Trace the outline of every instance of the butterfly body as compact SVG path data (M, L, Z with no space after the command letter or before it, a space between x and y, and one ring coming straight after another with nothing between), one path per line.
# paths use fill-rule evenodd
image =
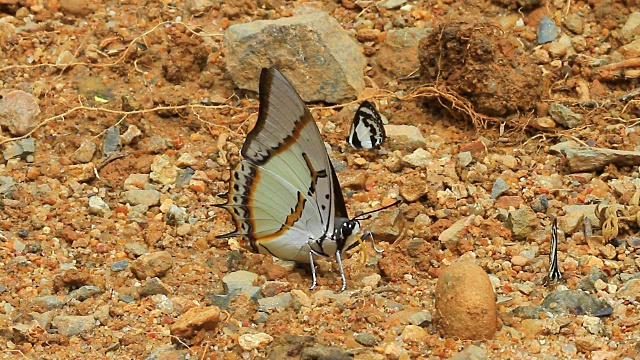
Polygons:
M383 117L377 110L374 104L365 100L359 107L356 112L346 140L354 149L379 149L386 138L386 134L383 123Z
M312 264L313 288L315 280L314 256L336 256L340 268L344 290L346 282L341 264L340 254L354 245L358 240L356 236L360 229L358 218L349 219L336 173L331 164L315 121L303 101L288 81L277 69L262 69L260 80L260 105L258 119L255 126L248 134L241 151L244 159L235 167L226 197L228 202L219 206L228 210L236 227L235 231L219 236L223 238L241 236L243 246L257 253L269 254L285 260Z

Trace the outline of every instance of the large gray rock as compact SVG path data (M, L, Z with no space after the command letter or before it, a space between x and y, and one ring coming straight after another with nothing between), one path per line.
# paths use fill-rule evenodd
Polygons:
M289 79L304 101L325 101L331 103L339 103L356 98L365 87L363 72L366 60L359 47L335 19L325 12L316 12L311 14L273 20L262 20L230 26L224 34L224 45L226 49L227 70L234 82L239 88L257 91L261 68L275 66Z

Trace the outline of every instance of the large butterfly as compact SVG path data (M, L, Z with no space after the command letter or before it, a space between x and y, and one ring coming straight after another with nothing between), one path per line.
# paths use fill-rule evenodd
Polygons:
M365 100L359 107L356 112L347 137L347 141L354 149L379 149L386 138L386 134L383 124L383 115L379 113L374 104Z
M312 290L317 283L313 256L336 256L342 280L342 290L346 289L346 281L340 255L363 241L356 236L360 229L360 220L366 219L363 214L349 219L340 185L313 117L299 95L285 77L275 68L261 70L259 89L260 106L256 125L247 136L241 152L244 159L235 167L229 186L226 203L219 205L229 211L236 227L235 231L218 236L224 238L238 236L242 238L241 245L255 252L272 255L282 259L311 264L312 274Z

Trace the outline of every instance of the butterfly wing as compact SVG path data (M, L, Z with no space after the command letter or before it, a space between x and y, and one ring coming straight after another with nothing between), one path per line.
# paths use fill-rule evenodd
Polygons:
M356 149L363 149L380 148L386 137L385 129L383 125L382 116L377 110L374 104L365 100L359 107L356 112L347 139L350 145Z
M226 203L221 206L229 210L237 230L221 237L242 236L253 251L271 254L280 258L308 263L307 243L312 240L320 240L333 235L336 219L348 216L338 181L328 156L318 129L313 118L305 104L292 86L277 69L262 69L259 88L260 100L259 115L255 126L247 136L241 152L244 158L235 168Z

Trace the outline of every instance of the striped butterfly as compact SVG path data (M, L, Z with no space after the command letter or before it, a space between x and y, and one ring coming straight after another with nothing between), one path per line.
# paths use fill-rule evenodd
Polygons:
M365 100L359 107L356 112L348 134L347 141L354 149L379 149L386 138L386 134L383 124L383 115L379 113L374 104Z
M342 253L362 243L367 233L360 239L356 236L360 229L360 221L369 218L368 212L349 219L339 182L313 117L296 91L284 76L276 68L262 69L259 85L259 112L256 124L247 136L241 152L244 159L235 167L229 186L226 203L217 205L229 211L237 230L217 237L224 238L239 236L244 247L255 252L275 256L281 259L311 264L312 276L311 290L316 286L316 274L313 256L327 257L335 255L342 280L342 290L346 289L346 280L341 260Z
M558 260L557 256L558 248L557 222L557 217L552 224L552 231L550 248L549 257L550 267L549 265L548 282L549 284L558 281L562 279L562 276L558 266Z

